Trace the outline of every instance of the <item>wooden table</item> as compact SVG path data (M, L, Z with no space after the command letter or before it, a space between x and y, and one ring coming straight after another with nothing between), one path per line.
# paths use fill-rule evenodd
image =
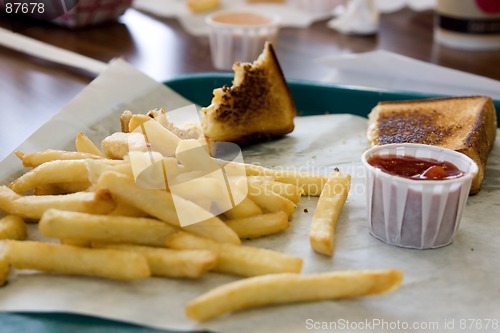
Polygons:
M364 52L380 49L396 52L417 59L500 80L500 51L488 52L477 52L454 50L434 44L432 38L433 12L414 12L410 10L403 10L392 14L382 15L380 31L376 36L348 36L337 33L325 26L325 21L318 22L306 29L285 28L281 30L276 50L285 74L289 78L312 80L321 80L325 75L325 68L311 61L322 56ZM43 24L19 31L24 35L106 62L116 57L121 57L157 80L165 80L183 74L214 70L209 55L208 37L196 37L186 33L175 19L165 19L129 9L119 22L77 31L66 30L51 25ZM76 95L94 78L92 74L55 64L0 47L0 99L2 106L0 113L0 160ZM4 15L0 20L0 26L10 28L10 23Z

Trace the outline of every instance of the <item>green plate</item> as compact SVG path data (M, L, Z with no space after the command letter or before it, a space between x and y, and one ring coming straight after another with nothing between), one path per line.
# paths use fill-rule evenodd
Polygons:
M446 97L442 95L407 92L384 91L363 87L338 85L307 81L289 80L288 84L299 114L304 116L334 113L349 113L366 117L373 107L380 101L390 101L420 99L436 97ZM205 106L209 105L212 98L212 90L219 87L232 84L233 73L201 73L192 75L183 76L166 82L167 85L188 99L199 105ZM494 101L498 119L500 119L500 101Z
M289 86L299 114L303 116L333 113L349 113L366 117L373 107L380 101L418 99L443 96L414 93L381 91L358 87L334 85L326 85L321 83L302 81L289 81ZM31 332L40 333L78 333L82 332L91 333L109 332L114 333L146 333L175 332L173 331L157 330L115 321L80 315L59 313L11 313L1 312L0 317L0 333L7 333ZM212 90L226 84L231 85L233 74L209 73L202 73L177 78L164 83L188 99L199 105L209 105L212 98ZM498 119L500 110L500 101L495 101Z

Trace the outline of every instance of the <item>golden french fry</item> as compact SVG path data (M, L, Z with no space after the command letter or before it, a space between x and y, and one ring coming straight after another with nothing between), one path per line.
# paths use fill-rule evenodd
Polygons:
M47 149L43 151L26 154L17 150L16 156L21 159L24 167L37 167L42 164L52 161L57 160L69 160L92 159L99 159L103 158L99 155L92 154L80 152L67 151Z
M189 170L200 170L204 171L211 172L215 171L218 167L213 161L208 152L207 147L202 145L198 140L194 139L187 139L185 140L179 140L176 148L175 155L178 161Z
M299 187L295 185L289 183L285 183L274 181L272 177L264 176L247 176L247 182L253 184L257 185L264 188L269 191L273 192L291 201L295 204L299 202L304 191Z
M301 172L297 172L285 170L275 170L256 165L244 164L248 176L272 176L275 180L275 181L292 184L304 190L303 195L315 196L319 196L328 178L323 176L313 175Z
M300 258L265 249L245 246L238 246L228 243L221 243L205 238L200 237L181 231L167 237L166 246L175 249L203 249L212 251L218 254L218 258L217 263L213 270L224 273L246 276L250 276L286 272L290 272L299 273L302 267L302 259Z
M105 159L94 160L90 159L88 160L57 160L47 162L31 170L12 182L10 186L16 193L23 193L42 185L51 184L57 184L60 193L71 193L87 189L90 185L89 178L89 166L93 166L91 170L100 170L102 174L106 170L115 170L119 172L126 172L131 169L127 162Z
M350 187L351 179L351 175L337 172L330 177L325 185L321 194L311 222L309 235L310 245L318 253L329 256L333 256L334 246L335 228L339 217L347 198Z
M7 281L7 279L9 272L9 266L1 253L0 255L0 287L5 285ZM5 245L0 244L0 248L4 246ZM1 248L0 250L1 252Z
M144 211L149 214L176 227L180 226L179 221L172 196L169 192L162 190L154 190L141 188L135 184L132 178L122 174L111 172L105 172L98 181L98 188L107 189L115 196L121 200ZM222 221L218 217L213 217L204 221L184 227L184 230L218 241L236 244L240 244L241 242L237 234ZM185 209L195 213L201 211L206 212L200 207L189 201L185 200Z
M144 246L117 244L106 244L98 246L101 247L136 252L145 256L148 262L152 275L157 276L177 278L199 278L215 266L217 259L217 255L213 252L205 250L175 250L163 248L155 248Z
M230 219L237 219L260 215L263 213L261 208L257 204L247 197L242 201L231 209L224 212L223 215Z
M119 198L115 197L114 199L116 203L116 207L107 215L115 216L136 217L148 217L148 214L138 208L127 203L123 201Z
M148 151L148 147L146 139L141 133L129 133L117 132L107 137L101 142L101 146L104 153L108 158L121 160L131 151L140 151L144 152Z
M202 13L212 11L220 7L221 5L220 0L187 0L186 3L187 7L194 13Z
M143 115L135 115L130 119L129 128L130 132L135 133L142 133L146 138L152 151L160 152L165 157L175 156L175 152L180 139L172 132L150 117Z
M104 157L104 155L96 145L82 132L78 132L75 141L75 145L77 152L87 153L96 155Z
M85 191L89 190L91 185L88 181L83 182L74 182L51 184L42 184L38 185L34 188L33 195L55 195L66 194Z
M76 182L80 183L88 181L88 175L85 160L57 160L53 161L50 161L43 164L26 173L12 182L9 187L17 193L23 193L35 188L36 186L55 183Z
M186 181L175 184L174 185L170 184L171 188L171 192L181 197L191 201L204 200L208 199L215 202L224 198L227 191L226 184L221 180L209 177L194 177L186 179Z
M201 321L208 320L226 313L270 305L303 302L308 302L359 297L385 293L395 290L401 283L404 274L398 270L391 269L383 271L357 271L335 272L310 275L303 275L286 273L280 274L275 274L249 278L226 284L216 288L198 297L186 306L186 314L189 318Z
M67 239L60 239L60 244L74 246L80 247L84 247L88 248L92 247L92 242L87 240L77 239L69 239L65 238Z
M300 201L302 195L303 195L304 191L303 189L293 184L274 181L265 181L264 185L267 189L272 191L291 201L296 204Z
M178 172L180 173L174 178L174 183L183 183L185 182L190 181L199 177L204 177L206 174L206 172L199 170L195 170L197 171ZM181 169L179 170L183 171L186 169Z
M126 175L132 176L132 169L131 165L129 161L119 160L114 160L110 163L106 163L111 160L85 160L88 178L88 182L92 184L96 184L102 173L108 171L112 171L125 174ZM107 161L104 164L103 161Z
M123 216L97 215L51 209L45 212L39 222L39 228L42 234L47 237L65 239L97 241L138 244L156 246L164 246L165 240L168 236L176 232L178 230L162 221L146 218L127 217Z
M270 191L266 186L259 182L248 182L248 197L253 201L259 206L265 210L272 212L284 211L290 220L295 210L295 204L291 201L274 192Z
M56 185L58 184L43 184L41 185L37 185L33 190L33 195L50 195L63 194L61 193L60 192L60 188Z
M8 215L0 219L0 240L8 239L15 240L22 240L26 239L27 235L27 229L25 224L22 218L18 216L14 215Z
M289 226L288 217L285 212L277 212L275 213L271 213L255 216L239 219L230 220L226 221L226 224L237 233L240 238L256 238L278 233L284 230Z
M133 114L131 111L127 110L126 110L121 114L120 119L121 131L125 133L126 133L130 132L129 128L129 124L131 117L132 119Z
M128 131L131 132L135 130L136 128L141 126L146 122L154 119L144 114L131 114L130 117L129 121L127 125L128 127Z
M39 242L29 241L7 241L5 256L7 262L18 269L30 269L59 274L90 276L120 280L133 280L142 279L150 277L150 270L146 259L142 255L133 252L110 249L91 249L80 247Z
M45 211L51 208L80 212L84 212L94 214L106 214L110 212L115 208L115 204L111 196L108 191L102 190L95 192L80 192L64 195L51 195L29 196L22 196L14 192L6 186L0 186L0 211L13 215L17 215L25 219L39 220Z

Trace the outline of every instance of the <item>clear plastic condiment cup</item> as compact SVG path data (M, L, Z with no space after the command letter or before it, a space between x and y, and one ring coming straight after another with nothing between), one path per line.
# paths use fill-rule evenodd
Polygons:
M279 17L277 16L247 11L220 11L207 16L206 21L211 28L210 39L212 62L215 68L222 70L230 70L235 62L252 62L257 59L264 47L265 41L275 42L279 31Z
M367 172L366 188L367 192L367 215L371 234L382 241L396 246L419 249L428 249L440 247L450 244L453 240L459 227L463 209L467 201L472 181L478 171L478 167L474 161L464 154L445 148L427 145L407 144L392 144L376 146L366 151L362 156L362 162ZM440 180L416 180L390 174L368 163L371 157L384 155L408 156L424 159L431 159L450 162L465 174L457 178Z

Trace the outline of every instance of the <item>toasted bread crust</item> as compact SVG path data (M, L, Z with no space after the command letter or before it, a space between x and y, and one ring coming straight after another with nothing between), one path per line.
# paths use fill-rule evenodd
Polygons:
M241 145L282 136L294 130L295 106L278 61L271 44L267 43L263 53L253 64L247 63L236 63L233 67L235 76L232 87L225 86L214 91L214 98L210 106L201 110L205 115L202 124L206 137L212 141L227 141L236 143Z
M465 154L475 161L479 167L478 175L474 178L471 189L471 194L477 193L484 178L484 172L487 158L495 140L497 128L497 123L495 107L491 98L483 96L468 96L463 97L431 99L412 101L381 102L373 109L369 116L369 125L367 137L372 145L404 142L428 144L449 148Z

